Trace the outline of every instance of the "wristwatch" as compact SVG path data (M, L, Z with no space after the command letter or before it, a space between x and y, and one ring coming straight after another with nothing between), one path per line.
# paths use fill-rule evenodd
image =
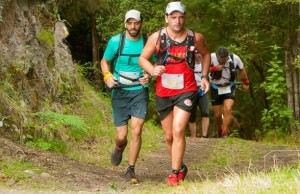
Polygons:
M201 79L203 78L207 78L205 79L209 80L209 76L207 75L203 75L202 74Z

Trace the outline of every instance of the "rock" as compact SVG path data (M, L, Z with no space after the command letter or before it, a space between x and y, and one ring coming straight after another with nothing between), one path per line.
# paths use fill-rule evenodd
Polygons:
M50 178L51 176L49 173L43 172L39 175L43 178Z
M26 174L27 174L32 177L35 175L35 174L36 173L31 170L26 170L22 171Z

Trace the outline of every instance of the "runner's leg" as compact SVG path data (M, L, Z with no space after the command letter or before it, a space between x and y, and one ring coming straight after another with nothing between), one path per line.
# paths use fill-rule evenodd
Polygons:
M224 102L224 110L223 127L224 131L229 132L229 127L232 120L232 107L234 104L234 100L232 99L225 99Z
M142 137L141 139L142 132L142 128L144 123L144 119L136 118L137 117L132 117L131 120L131 135L130 148L128 161L129 165L135 165L136 162L139 154L142 142Z
M128 126L129 125L125 125L121 126L116 126L115 141L116 146L120 148L127 142Z
M162 120L161 121L161 122L164 134L165 140L167 145L167 149L171 157L172 157L172 153L171 153L173 141L173 111L172 111Z
M174 110L173 129L173 135L172 154L172 169L177 169L179 170L183 161L184 154L186 146L185 136L184 132L188 122L190 115L190 113L181 109L176 106L174 106Z
M223 124L222 121L222 105L215 105L217 106L213 106L214 115L215 123L217 125L217 129L219 133L221 131L223 127L222 124Z

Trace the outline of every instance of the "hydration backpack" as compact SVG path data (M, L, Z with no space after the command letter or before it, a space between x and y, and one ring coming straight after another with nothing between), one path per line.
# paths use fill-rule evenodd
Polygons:
M190 48L195 47L195 36L194 31L190 30L188 30L188 35L186 39L184 44L186 45L186 58L180 58L176 56L171 55L169 51L169 48L174 45L171 45L172 40L171 38L167 36L166 30L167 29L163 28L159 30L159 37L157 40L156 45L160 44L159 45L159 48L157 54L157 59L158 65L165 65L167 62L168 58L176 59L177 63L178 63L183 61L187 61L186 62L189 68L194 69L195 63L195 50ZM175 64L177 64L176 63L172 63Z
M112 60L113 68L113 70L114 72L114 68L117 58L121 56L138 57L141 55L139 54L123 54L122 52L124 47L126 31L125 31L120 34L120 39L117 51L114 56ZM144 34L143 35L143 45L145 46L146 43L148 39L148 36Z
M234 65L234 58L232 53L230 54L231 62L229 63L230 77L229 81L231 82L234 82L236 77L237 77L237 74L236 69Z
M229 55L231 59L231 62L229 62L230 77L229 80L230 82L234 82L235 79L237 75L235 66L234 65L234 58L232 53ZM216 72L211 72L212 79L214 79L218 80L222 78L222 71L214 71Z
M114 56L112 60L112 72L116 72L119 76L131 81L138 81L138 77L137 79L133 79L120 74L115 69L116 62L118 57L123 56L135 57L139 57L141 55L139 54L123 54L122 52L124 47L126 31L125 31L120 34L120 39L117 51ZM144 34L143 35L143 45L145 46L146 43L148 39L148 36ZM124 87L126 86L121 86Z

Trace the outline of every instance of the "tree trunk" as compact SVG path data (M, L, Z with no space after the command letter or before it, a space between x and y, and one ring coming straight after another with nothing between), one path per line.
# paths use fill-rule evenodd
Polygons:
M299 45L300 43L300 33L295 30L295 29L299 28L299 24L297 23L291 23L287 31L286 51L285 54L285 64L287 69L286 74L287 88L287 92L288 106L293 112L293 116L295 120L300 121L300 116L299 93L299 86L300 82L299 73L299 69L295 67L295 63L294 62L297 57L300 53ZM300 18L300 14L299 9L300 7L300 2L299 5L291 5L290 4L288 13L289 15L288 17L292 19L297 13ZM295 132L296 128L291 123L290 128L291 132Z
M91 18L92 37L93 57L93 60L95 81L95 86L97 90L99 90L103 87L102 76L100 69L99 58L99 53L98 38L96 28L96 23L95 14L91 14L90 18Z
M285 66L287 70L286 73L287 92L287 100L288 108L292 110L293 110L293 116L295 116L295 102L293 92L294 94L293 79L293 68L291 62L291 55L289 51L285 51Z
M294 108L295 115L295 119L299 121L300 119L299 98L299 74L297 69L295 69L294 73L293 71L294 83L294 87L295 103L295 110Z
M297 84L296 88L297 92L296 91L297 95L295 112L298 114L296 114L296 118L299 122L300 120L300 106L299 102L300 90L300 81L299 70L298 68L296 72L295 70L295 74L297 79L295 81ZM294 46L295 52L295 58L300 55L300 47L299 49L300 41L300 34L299 30L295 31L297 39L295 47ZM298 10L298 19L300 19L300 0L298 4L298 9L295 10ZM298 24L298 29L300 29L300 24Z

